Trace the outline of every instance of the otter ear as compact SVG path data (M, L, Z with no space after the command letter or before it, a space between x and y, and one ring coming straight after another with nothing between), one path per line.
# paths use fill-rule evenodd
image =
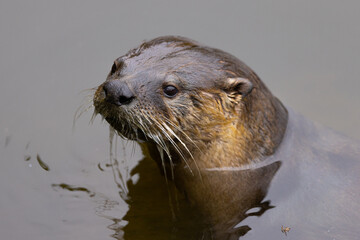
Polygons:
M224 91L228 94L229 97L234 99L237 100L241 97L240 99L241 99L247 96L251 92L253 88L253 84L247 79L238 77L239 78L228 78L226 79L223 87Z

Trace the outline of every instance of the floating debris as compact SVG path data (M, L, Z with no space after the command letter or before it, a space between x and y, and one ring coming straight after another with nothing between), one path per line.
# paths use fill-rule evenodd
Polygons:
M99 169L99 170L104 171L104 170L101 166L99 162L98 165L97 165Z
M29 161L31 158L31 156L29 155L25 155L24 158L25 161Z
M44 162L42 161L38 153L37 156L38 157L36 157L39 164L44 170L49 171L50 169L48 165Z
M281 226L281 232L285 234L286 237L287 235L287 234L290 230L292 228L288 227Z
M88 193L90 197L96 196L94 195L96 194L90 191L86 188L84 187L80 187L69 185L65 183L61 183L59 184L52 184L51 186L54 188L59 188L74 192L74 191L78 191Z

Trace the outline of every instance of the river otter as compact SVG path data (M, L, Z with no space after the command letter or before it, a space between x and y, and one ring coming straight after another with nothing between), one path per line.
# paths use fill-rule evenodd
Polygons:
M121 137L139 142L145 154L155 160L167 179L172 179L193 205L198 207L211 225L210 237L218 239L232 239L243 235L258 239L273 239L281 237L280 227L286 224L291 226L289 234L295 239L325 239L338 237L342 239L358 239L360 231L356 226L360 219L359 162L360 144L328 129L315 124L286 108L268 89L256 74L242 62L233 56L220 50L208 47L182 37L167 36L148 41L115 61L105 82L99 86L94 96L95 112L101 114ZM255 221L249 217L262 215Z

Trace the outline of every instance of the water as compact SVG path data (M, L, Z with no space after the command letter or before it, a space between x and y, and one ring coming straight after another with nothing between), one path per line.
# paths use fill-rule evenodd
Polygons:
M154 239L167 239L176 232L181 240L200 233L193 234L183 229L200 229L203 224L196 216L196 209L192 209L182 198L169 200L166 186L154 163L144 160L138 146L129 143L126 147L126 161L135 185L129 185L130 198L141 203L137 204L126 199L117 184L118 176L110 164L108 126L98 118L90 126L91 110L77 120L74 132L72 128L74 113L89 92L79 93L85 89L93 88L104 81L114 59L125 53L145 39L168 34L183 35L234 54L253 68L278 98L309 118L320 122L355 138L360 138L360 129L358 125L360 118L359 72L360 58L360 30L357 26L359 3L355 1L340 2L336 1L276 1L260 4L250 1L233 1L222 3L216 1L180 2L145 1L141 2L97 1L15 1L3 0L0 4L0 163L0 229L1 239L121 239L123 235L128 239L148 239L157 234ZM123 149L119 142L117 159L123 171ZM174 224L172 212L183 222L183 226ZM135 171L149 174L137 180ZM176 203L186 210L181 214L177 211Z

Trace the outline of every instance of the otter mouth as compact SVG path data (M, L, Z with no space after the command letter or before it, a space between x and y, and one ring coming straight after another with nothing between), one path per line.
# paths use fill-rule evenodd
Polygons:
M117 118L111 117L105 117L106 121L116 130L119 135L127 139L137 141L149 141L149 139L145 133L140 129L139 128L135 128L126 124L121 124L121 126L119 126L119 122Z
M140 141L149 141L149 137L145 133L145 132L135 125L127 120L132 118L127 115L130 113L124 114L127 112L122 111L122 109L117 107L113 104L110 104L106 102L102 92L101 85L96 93L95 92L94 99L95 113L102 115L105 119L116 132L120 136L124 138L129 140Z

